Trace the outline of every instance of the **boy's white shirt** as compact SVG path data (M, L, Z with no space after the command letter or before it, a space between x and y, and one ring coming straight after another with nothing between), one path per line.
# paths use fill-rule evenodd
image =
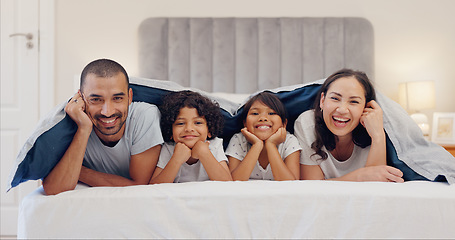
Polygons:
M174 180L175 183L181 182L204 181L210 180L208 175L201 162L197 160L197 162L191 165L187 164L186 162L182 164ZM210 140L209 141L209 149L215 158L218 162L225 161L229 161L224 153L223 144L223 140L220 138L215 138ZM164 169L164 168L170 160L174 152L175 146L175 142L166 142L162 147L157 167Z

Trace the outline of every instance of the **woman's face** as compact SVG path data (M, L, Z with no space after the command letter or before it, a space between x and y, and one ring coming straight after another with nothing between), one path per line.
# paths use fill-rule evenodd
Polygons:
M336 80L330 84L326 94L322 93L321 95L320 106L322 110L324 122L332 133L340 138L347 136L352 138L352 131L357 127L366 104L365 91L363 87L355 77L343 77Z

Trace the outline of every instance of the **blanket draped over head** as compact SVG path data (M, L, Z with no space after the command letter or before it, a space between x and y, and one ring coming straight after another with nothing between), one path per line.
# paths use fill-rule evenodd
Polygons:
M404 181L416 180L446 181L450 184L455 184L455 158L440 146L424 139L423 135L420 129L401 106L377 91L377 101L383 110L384 128L386 133L387 157L387 164L400 169L404 174ZM41 120L34 132L25 143L18 155L10 176L7 189L9 190L25 181L41 179L48 175L64 154L70 144L77 129L77 125L64 111L67 101L52 110L45 118ZM160 105L163 96L172 91L178 91L187 89L199 92L204 95L219 103L225 122L222 137L226 148L229 139L244 126L239 116L243 109L243 103L236 103L228 99L196 89L182 87L174 82L131 77L130 86L133 90L133 101L140 101ZM276 94L284 104L288 113L288 119L287 130L293 133L294 122L301 113L312 108L315 98L323 80L319 80L312 83L289 86L267 90Z

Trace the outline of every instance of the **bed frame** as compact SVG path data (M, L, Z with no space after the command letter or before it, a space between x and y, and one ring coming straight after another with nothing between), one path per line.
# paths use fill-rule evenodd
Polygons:
M139 26L139 69L140 77L172 81L187 87L192 87L209 92L252 93L261 90L309 82L324 78L344 67L365 71L372 79L374 75L374 43L373 28L368 20L360 18L148 18Z
M421 238L455 238L455 188L447 183L424 181L412 181L401 184L380 182L292 181L277 182L273 181L223 182L201 182L179 183L123 187L87 187L79 184L76 190L46 197L41 187L25 198L20 208L18 238L213 238ZM141 77L154 79L169 80L185 86L211 92L247 94L261 90L314 81L326 77L340 68L347 67L365 71L370 77L374 79L373 28L367 20L359 18L151 18L143 21L139 28L139 60Z

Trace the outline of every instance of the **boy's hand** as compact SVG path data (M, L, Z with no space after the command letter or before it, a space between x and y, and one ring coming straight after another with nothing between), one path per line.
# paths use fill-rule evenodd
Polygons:
M200 141L196 142L191 151L191 157L195 159L201 159L199 158L205 154L208 154L210 151L209 146L210 142L208 141L202 142L204 141Z
M174 150L173 157L175 157L178 161L178 162L182 164L188 160L191 156L192 152L190 148L185 145L184 143L178 142L175 147Z

